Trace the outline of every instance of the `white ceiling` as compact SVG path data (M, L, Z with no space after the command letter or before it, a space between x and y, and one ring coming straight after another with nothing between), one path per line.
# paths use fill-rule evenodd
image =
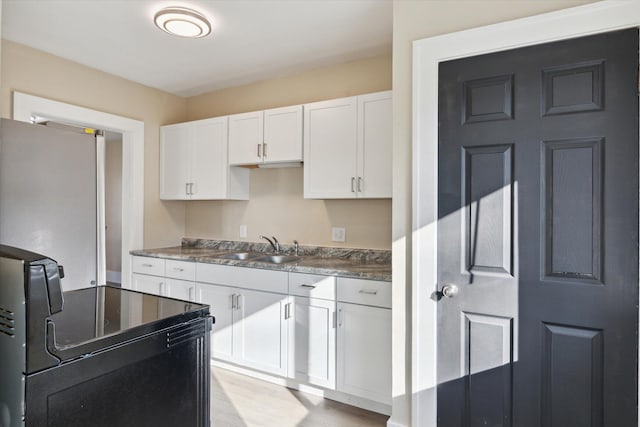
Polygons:
M2 37L149 86L182 96L191 96L215 90L391 52L392 36L392 0L200 0L178 1L154 0L2 0ZM202 39L186 39L168 35L154 26L152 18L157 10L170 5L177 5L198 10L212 21L212 34Z

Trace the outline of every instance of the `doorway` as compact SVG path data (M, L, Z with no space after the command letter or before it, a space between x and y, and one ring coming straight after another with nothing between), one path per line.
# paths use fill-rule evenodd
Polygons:
M636 2L598 2L593 4L476 29L421 40L414 43L414 154L413 240L412 317L413 330L412 335L413 408L412 419L414 424L424 426L436 426L437 379L436 375L437 303L435 297L437 278L437 238L438 234L437 213L437 164L438 116L437 105L438 83L438 64L444 61L593 34L640 26L640 5Z
M18 92L13 92L13 119L18 121L31 122L33 117L40 117L59 122L108 131L122 133L122 233L121 256L121 275L122 287L130 288L131 268L129 252L143 247L144 193L144 122L69 104Z

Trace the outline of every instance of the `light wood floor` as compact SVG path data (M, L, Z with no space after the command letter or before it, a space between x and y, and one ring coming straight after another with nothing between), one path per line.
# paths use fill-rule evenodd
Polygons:
M212 367L211 399L212 427L386 427L387 416L375 413L259 380L222 369Z

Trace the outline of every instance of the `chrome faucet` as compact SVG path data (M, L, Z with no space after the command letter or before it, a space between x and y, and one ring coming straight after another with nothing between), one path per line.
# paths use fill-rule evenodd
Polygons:
M260 235L259 237L266 240L270 243L273 248L275 252L275 254L279 254L280 252L280 245L278 241L275 237L276 236L272 236L273 241L267 237L263 235Z
M296 240L293 241L294 245L294 250L295 256L299 256L299 242Z

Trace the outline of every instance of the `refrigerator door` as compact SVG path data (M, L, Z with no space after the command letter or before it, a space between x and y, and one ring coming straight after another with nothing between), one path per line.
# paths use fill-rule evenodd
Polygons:
M66 275L62 283L63 290L69 290L94 286L97 274L97 241L96 148L94 136L4 119L0 123L0 242L50 256L64 266Z

